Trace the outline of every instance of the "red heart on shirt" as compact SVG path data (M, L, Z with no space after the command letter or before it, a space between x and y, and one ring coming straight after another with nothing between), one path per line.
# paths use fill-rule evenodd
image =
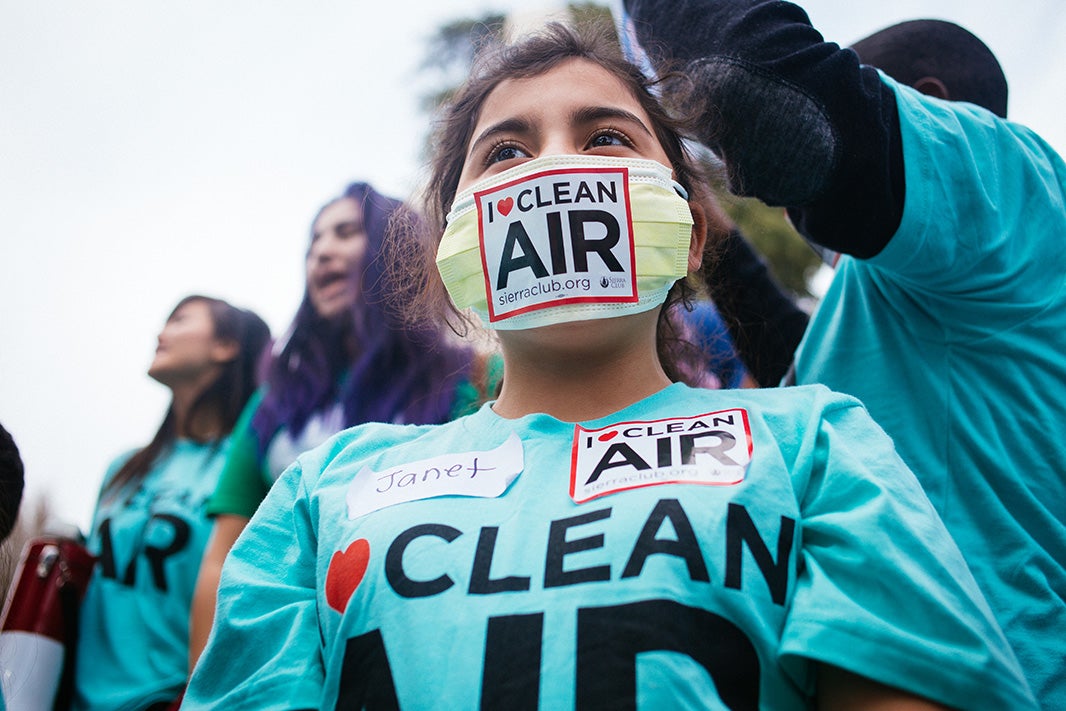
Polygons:
M370 543L365 539L357 539L349 545L345 552L337 551L332 556L327 574L325 586L326 599L330 607L343 614L352 595L363 579L368 567L370 552Z
M618 431L612 431L602 434L598 437L599 441L604 442L609 441L618 435Z
M514 202L513 198L509 197L498 201L497 206L498 211L504 216L507 216L512 209Z

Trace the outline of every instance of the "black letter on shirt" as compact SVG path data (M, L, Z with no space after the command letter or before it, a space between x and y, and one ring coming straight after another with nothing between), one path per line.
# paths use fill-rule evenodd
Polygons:
M583 525L608 518L611 514L611 508L597 511L557 521L551 522L546 558L544 588L577 584L585 582L606 581L610 579L610 566L599 566L571 571L563 571L565 555L604 547L604 537L602 533L582 539L567 542L566 535L569 528Z
M422 524L411 528L400 534L390 546L386 554L385 569L387 580L395 592L400 596L410 598L427 597L441 593L454 585L454 582L446 573L430 581L416 581L407 576L403 568L403 556L407 546L417 538L425 536L434 536L451 543L463 533L455 528L438 524Z
M622 578L636 577L640 574L647 559L650 555L658 553L677 556L686 562L691 581L710 582L710 578L691 524L678 500L669 499L658 501L642 530L622 574ZM655 538L666 518L669 518L677 536L677 540Z
M144 550L145 556L148 560L156 588L162 592L166 592L168 588L165 574L164 563L166 558L184 549L190 539L190 528L187 522L180 518L169 514L154 514L149 523L156 520L165 521L171 525L174 533L172 541L166 548L162 548L146 545Z
M768 547L761 537L745 507L738 504L729 504L726 528L727 547L726 562L726 587L741 590L743 549L746 544L768 585L773 602L779 605L784 605L787 590L789 574L789 562L795 526L795 521L782 515L777 547L777 559L775 563Z
M380 631L374 630L348 640L345 649L338 694L335 710L360 709L366 711L399 711L399 706L389 662Z
M726 618L702 609L689 607L670 600L650 600L610 607L583 608L578 611L576 710L596 709L635 710L637 689L636 672L637 657L641 652L668 651L685 654L706 669L714 683L721 702L730 709L759 709L760 664L754 646L742 630Z
M480 706L481 710L504 709L511 711L538 711L544 613L529 614L493 617L488 620Z
M498 533L498 527L482 527L471 573L471 579L469 587L469 594L490 594L499 592L526 591L530 590L530 578L514 576L496 579L490 577L495 544Z

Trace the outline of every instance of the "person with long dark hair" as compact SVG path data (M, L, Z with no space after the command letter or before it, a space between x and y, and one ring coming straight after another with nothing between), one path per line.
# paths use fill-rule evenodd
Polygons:
M663 320L683 302L705 251L706 219L695 193L703 184L684 152L679 126L667 116L637 68L623 60L614 46L556 25L481 59L442 120L428 194L424 260L440 275L426 284L497 331L505 368L499 397L470 415L439 426L369 424L347 430L297 459L276 483L227 559L213 636L191 679L184 708L466 709L885 708L1033 708L1023 677L959 552L909 471L858 401L818 386L784 389L701 389L679 382Z
M320 209L313 221L307 254L305 293L282 348L270 361L262 394L250 403L235 436L234 446L208 510L216 519L215 530L205 557L194 606L191 664L195 661L210 631L219 576L224 557L279 474L301 453L347 427L366 422L440 424L474 408L487 392L487 362L470 348L429 322L413 323L393 304L393 294L402 289L383 255L391 226L415 220L406 206L361 182L354 183Z
M116 460L106 474L94 515L87 547L98 559L81 608L73 709L81 710L144 709L171 704L180 694L187 678L189 611L198 570L211 528L203 504L214 490L227 453L229 434L257 384L257 364L271 341L268 325L256 314L212 297L193 295L181 300L166 320L148 375L171 391L171 401L161 425L149 445Z

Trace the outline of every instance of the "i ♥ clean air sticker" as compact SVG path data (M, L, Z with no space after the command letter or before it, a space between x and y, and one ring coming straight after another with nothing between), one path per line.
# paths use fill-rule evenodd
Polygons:
M580 425L575 426L571 461L570 496L577 503L583 503L598 497L640 487L670 484L735 485L743 481L752 456L753 447L747 411L741 408L687 417L615 423L599 429L586 429Z
M638 300L635 270L635 256L627 168L621 167L551 169L475 193L490 322L551 306L574 303L632 303Z

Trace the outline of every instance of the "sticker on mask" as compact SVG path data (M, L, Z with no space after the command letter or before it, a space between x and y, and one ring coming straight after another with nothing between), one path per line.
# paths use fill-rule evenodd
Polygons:
M412 501L450 495L467 497L494 498L502 495L523 470L523 447L519 436L512 434L502 445L492 450L446 454L387 468L379 472L365 467L357 474L347 491L346 500L349 519L354 519L387 507Z
M640 487L670 484L735 485L743 481L752 456L752 441L746 409L733 409L690 417L617 423L591 431L577 424L572 445L570 495L575 502L583 503L598 497Z
M587 168L548 170L474 194L478 214L490 323L551 306L576 303L634 303L638 300L632 220L628 187L628 167Z

